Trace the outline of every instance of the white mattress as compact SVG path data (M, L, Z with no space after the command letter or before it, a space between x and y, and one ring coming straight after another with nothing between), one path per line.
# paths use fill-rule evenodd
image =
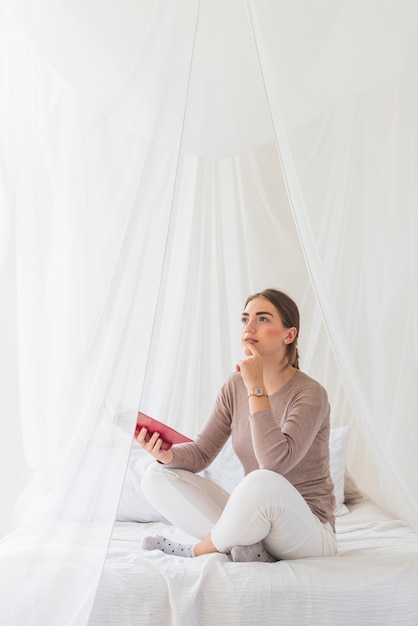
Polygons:
M90 626L208 626L234 624L242 626L288 625L370 626L418 625L418 535L400 521L394 520L368 500L350 507L350 514L337 518L338 556L331 558L284 561L271 564L255 563L232 563L226 555L217 554L191 559L169 556L157 551L141 551L141 540L144 535L159 533L185 540L191 539L174 528L160 523L136 523L120 522L116 524L90 621Z

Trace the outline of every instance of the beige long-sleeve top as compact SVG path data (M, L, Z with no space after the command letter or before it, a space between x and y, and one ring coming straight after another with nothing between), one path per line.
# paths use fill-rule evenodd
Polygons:
M326 391L319 383L302 372L298 371L288 383L269 397L271 409L262 410L250 415L246 388L239 373L232 374L225 382L219 393L213 411L194 442L173 446L174 459L168 466L199 472L211 463L231 434L233 448L243 466L245 474L257 469L268 469L284 475L303 496L313 512L323 523L330 522L334 528L334 509L335 503L333 483L330 475L329 456L330 410Z

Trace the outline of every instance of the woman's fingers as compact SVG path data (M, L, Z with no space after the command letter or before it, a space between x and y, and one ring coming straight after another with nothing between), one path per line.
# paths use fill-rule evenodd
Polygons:
M257 386L263 379L263 360L255 344L249 343L245 345L245 353L247 358L240 361L236 364L236 370L240 372L244 382L247 387Z
M157 432L150 434L146 428L142 426L136 439L139 444L148 452L152 454L155 452L159 452L162 444L162 440L159 433Z
M164 464L170 463L174 457L172 449L166 450L162 450L163 440L158 432L149 433L146 427L142 427L137 436L134 437L140 446L156 460Z

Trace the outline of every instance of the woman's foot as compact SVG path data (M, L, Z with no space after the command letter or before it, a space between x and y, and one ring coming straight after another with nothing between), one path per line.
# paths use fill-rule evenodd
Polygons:
M270 555L263 547L260 542L259 543L247 546L236 546L232 548L231 553L232 560L235 562L252 562L256 561L260 562L269 563L277 562L277 559Z
M142 542L142 548L146 550L159 550L168 555L180 556L190 558L195 556L193 544L185 544L177 542L159 535L154 536L149 536L144 538Z

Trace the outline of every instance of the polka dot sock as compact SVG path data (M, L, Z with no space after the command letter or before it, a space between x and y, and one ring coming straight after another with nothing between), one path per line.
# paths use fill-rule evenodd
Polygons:
M261 543L251 545L247 546L236 546L232 548L231 553L232 560L235 562L253 562L255 561L269 563L275 562L278 560L272 556L262 547Z
M159 535L154 536L149 536L144 538L142 542L142 548L146 550L159 550L165 553L164 554L191 558L195 556L193 544L185 544L177 542Z

